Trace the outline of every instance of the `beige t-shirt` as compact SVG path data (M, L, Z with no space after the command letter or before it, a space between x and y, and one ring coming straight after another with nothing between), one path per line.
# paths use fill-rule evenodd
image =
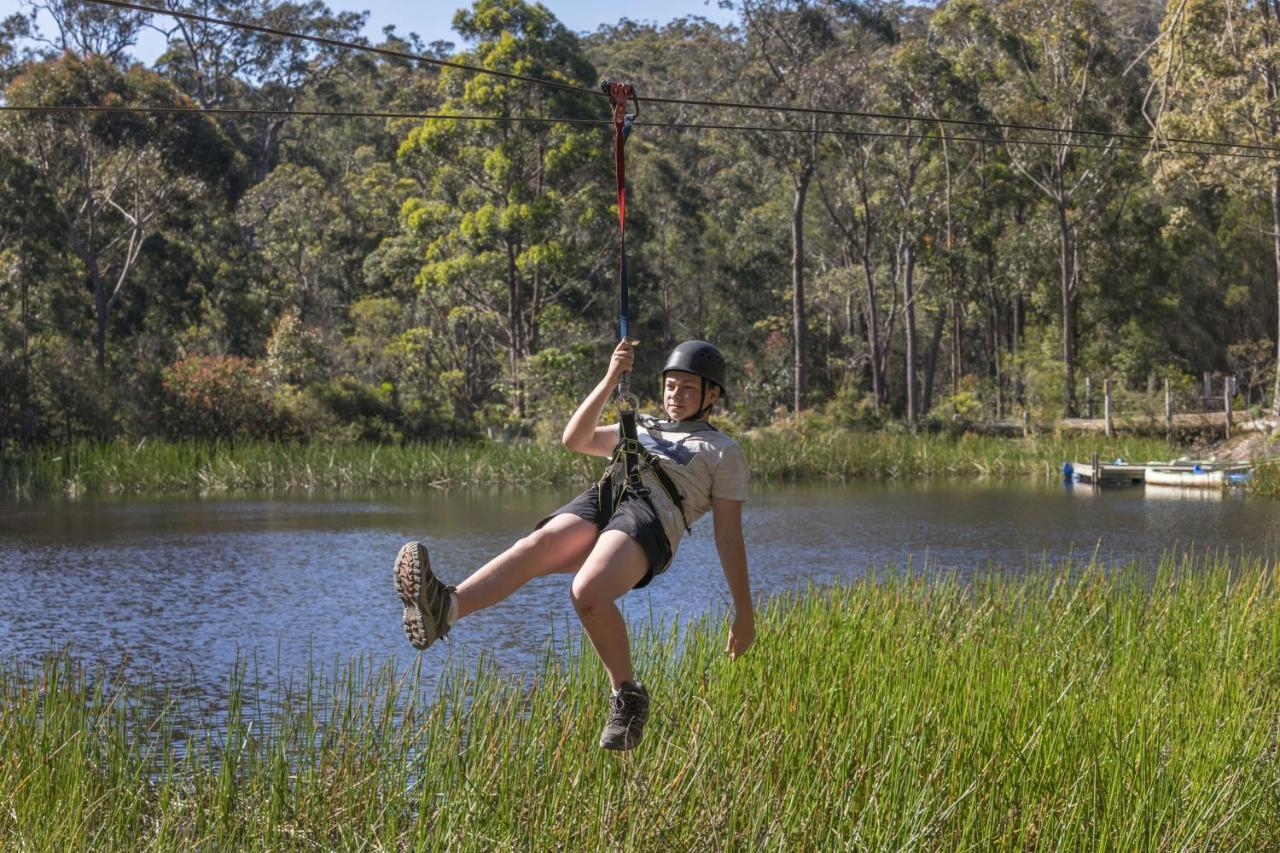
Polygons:
M654 507L661 519L674 555L685 532L685 522L690 526L710 509L713 498L744 502L747 498L748 470L745 454L737 442L703 422L686 421L682 422L652 421L643 417L637 425L637 433L641 444L660 461L664 471L681 494L685 519L681 520L679 512L653 473L646 468L642 468L642 480L650 489Z

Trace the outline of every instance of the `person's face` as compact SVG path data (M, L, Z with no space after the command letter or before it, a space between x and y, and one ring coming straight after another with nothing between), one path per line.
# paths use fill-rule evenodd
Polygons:
M701 410L719 398L719 388L708 382L706 395L701 396L702 380L696 374L673 370L666 373L663 385L663 403L666 414L672 420L684 420L693 418Z

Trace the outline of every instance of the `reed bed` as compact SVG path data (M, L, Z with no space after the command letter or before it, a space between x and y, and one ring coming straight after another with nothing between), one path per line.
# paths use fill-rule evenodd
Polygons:
M1259 850L1280 846L1280 587L1276 564L1248 557L1201 556L1119 568L1070 563L1017 577L992 573L971 583L889 571L844 585L798 591L761 607L756 647L736 663L722 656L724 626L718 618L638 630L633 647L655 705L644 743L631 754L604 753L594 746L605 709L602 672L590 650L549 646L539 677L521 682L483 665L475 672L447 670L435 692L420 684L434 650L407 672L357 662L313 677L275 699L268 726L244 709L256 701L236 679L223 723L179 744L172 716L130 717L137 686L79 670L63 656L38 665L0 664L0 847L12 849L546 849Z
M1249 482L1249 490L1251 494L1272 497L1280 497L1280 458L1273 458L1260 461L1254 466Z
M81 443L65 448L44 447L21 451L0 460L0 489L18 495L264 491L382 487L534 486L586 482L599 475L604 461L572 453L559 446L492 442L389 445L338 445L253 442L249 443L147 442L136 444ZM1056 476L1064 461L1089 459L1096 449L1104 459L1148 460L1170 456L1170 448L1163 441L1132 438L1110 442L1094 439L955 437L837 431L801 432L766 430L740 436L757 480L955 477Z

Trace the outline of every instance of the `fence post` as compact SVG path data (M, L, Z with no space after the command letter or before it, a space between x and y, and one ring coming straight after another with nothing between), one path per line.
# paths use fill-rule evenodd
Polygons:
M1108 438L1114 438L1114 427L1112 419L1112 380L1109 378L1104 380L1104 405L1105 433Z
M1225 424L1224 437L1229 438L1232 425L1232 393L1233 377L1224 377L1224 398Z
M1091 378L1086 376L1085 383L1085 391L1086 417L1090 419L1094 419L1094 413Z
M1031 433L1029 411L1028 409L1024 407L1022 413L1023 437L1029 437Z
M1209 411L1212 407L1212 398L1213 400L1212 387L1211 372L1205 371L1203 374L1203 390L1204 410Z
M1167 441L1172 443L1173 437L1173 411L1171 391L1169 379L1165 377L1164 382L1165 413Z

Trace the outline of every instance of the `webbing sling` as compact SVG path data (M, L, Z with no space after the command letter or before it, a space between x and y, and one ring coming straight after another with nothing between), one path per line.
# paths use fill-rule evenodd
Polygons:
M627 339L629 332L629 316L628 271L625 241L626 188L625 181L625 143L630 134L633 122L638 113L638 103L634 87L630 84L605 81L601 88L607 94L611 104L614 128L614 145L620 242L618 274L619 300L619 339ZM620 400L625 403L630 395L629 385L630 377L629 371L621 377L618 390ZM629 102L635 105L635 113L627 113L627 106Z

